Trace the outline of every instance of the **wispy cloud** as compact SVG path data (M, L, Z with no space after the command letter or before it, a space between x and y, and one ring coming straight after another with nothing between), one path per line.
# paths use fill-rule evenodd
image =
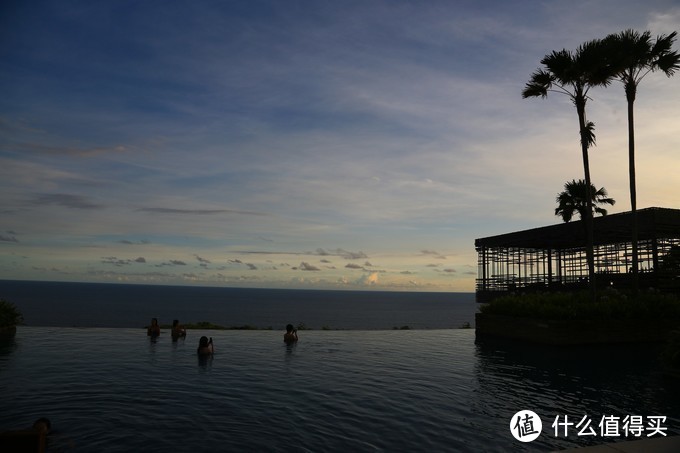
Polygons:
M138 208L137 211L165 214L209 215L222 214L235 214L248 215L263 216L268 214L254 212L223 209L187 209L151 207L147 207L143 208Z
M340 248L328 250L321 248L317 248L315 254L322 256L338 256L350 260L363 259L368 257L364 252L360 251L354 252L345 250Z
M195 256L197 260L198 261L203 264L210 264L211 262L211 261L198 255L195 255Z
M179 266L187 266L187 263L181 260L169 260L156 265L156 267L164 267L168 266L172 267Z
M321 269L317 267L306 262L301 262L299 266L298 267L299 270L306 271L320 271Z
M446 256L442 255L435 251L431 250L423 250L420 252L424 255L429 255L437 259L446 259Z
M126 259L118 259L117 257L111 256L109 257L103 257L101 261L104 264L111 264L117 266L122 266L132 264L132 260Z
M35 194L29 202L30 205L37 206L44 206L53 205L76 209L88 210L91 209L99 209L103 208L103 205L95 203L85 196L69 194L56 194L44 193L42 194Z

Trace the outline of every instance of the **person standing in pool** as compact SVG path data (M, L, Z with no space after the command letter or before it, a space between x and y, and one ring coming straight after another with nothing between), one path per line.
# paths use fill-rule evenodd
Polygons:
M157 338L160 334L160 326L159 326L157 318L152 318L151 323L147 330L147 336L151 337L153 339Z
M292 324L288 324L286 327L286 332L284 335L284 342L288 344L294 343L298 341L297 330L295 329L294 328Z
M202 336L199 341L199 345L197 349L198 355L208 355L213 354L214 351L212 338L208 339L206 336Z
M51 423L49 419L45 417L41 417L34 422L32 428L45 435L51 434L50 433L51 429Z
M176 318L173 322L172 330L171 332L171 336L173 341L177 341L177 339L186 337L186 329L181 325L177 319Z

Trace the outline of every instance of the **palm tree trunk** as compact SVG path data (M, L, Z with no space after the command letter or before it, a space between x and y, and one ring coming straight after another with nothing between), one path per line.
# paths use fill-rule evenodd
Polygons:
M632 260L633 294L637 294L639 290L638 253L638 224L636 204L636 185L635 162L634 118L634 113L635 89L630 90L627 86L626 95L628 102L628 124L629 146L629 178L630 188L631 214L632 232L631 236L632 248Z
M586 252L589 280L589 287L593 304L596 300L596 294L597 296L595 277L594 250L593 213L592 192L592 186L590 178L590 174L588 152L588 140L586 140L586 133L585 106L586 100L584 96L575 100L578 115L580 131L583 163L586 188L586 203L587 207L584 219L586 230Z

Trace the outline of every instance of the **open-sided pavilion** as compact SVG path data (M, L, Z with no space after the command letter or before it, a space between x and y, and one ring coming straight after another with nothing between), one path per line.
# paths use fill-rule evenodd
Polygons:
M475 246L478 256L478 276L476 286L477 302L486 302L500 295L518 291L556 291L575 290L588 287L588 270L586 256L584 221L570 222L476 239ZM664 291L680 291L680 209L654 208L637 210L638 224L638 267L640 288L654 288ZM597 287L629 288L632 284L632 216L631 211L593 218L595 274Z

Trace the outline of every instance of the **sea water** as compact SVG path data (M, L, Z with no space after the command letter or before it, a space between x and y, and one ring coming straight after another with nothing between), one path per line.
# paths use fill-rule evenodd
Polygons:
M161 324L171 324L174 318L186 323L207 322L228 327L245 326L280 329L289 323L315 329L389 329L406 327L418 329L456 328L467 323L473 326L477 306L473 293L437 293L362 291L334 291L208 287L13 281L0 281L0 297L15 304L24 316L26 325L68 327L138 327L148 325L152 317L158 318Z

